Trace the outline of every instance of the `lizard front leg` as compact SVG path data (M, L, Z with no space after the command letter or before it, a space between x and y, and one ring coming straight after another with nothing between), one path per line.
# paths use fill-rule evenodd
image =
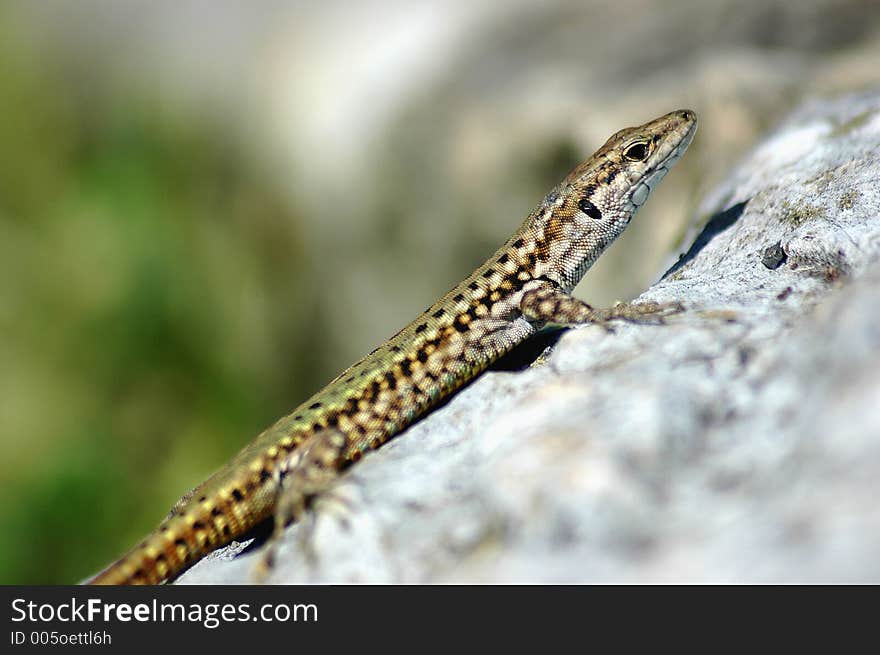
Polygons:
M607 326L608 322L617 319L642 324L662 324L667 316L684 311L684 306L677 302L661 303L650 301L639 303L620 303L609 309L596 309L585 302L572 296L558 288L548 285L526 292L520 302L520 310L525 318L530 321L554 324L564 326L591 323Z

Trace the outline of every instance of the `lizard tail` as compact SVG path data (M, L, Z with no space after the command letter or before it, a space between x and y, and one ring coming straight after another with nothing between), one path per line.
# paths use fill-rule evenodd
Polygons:
M162 524L144 540L115 562L85 582L90 585L152 585L164 583L176 577L203 556L215 549L227 544L271 515L272 492L269 484L255 490L251 498L254 510L243 515L237 508L235 494L241 493L234 488L232 497L222 500L223 496L211 494L190 500L175 508Z
M155 531L115 562L85 582L90 585L154 585L162 583L176 576L187 568L205 553L222 544L214 530L199 532L193 528L201 522L185 521L183 517L178 515L167 520ZM202 534L210 538L205 539Z

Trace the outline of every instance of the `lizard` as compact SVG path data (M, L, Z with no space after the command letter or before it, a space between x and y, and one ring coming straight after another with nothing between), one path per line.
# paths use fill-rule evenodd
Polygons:
M593 155L570 172L526 218L519 229L483 264L414 320L244 447L230 462L178 501L158 528L133 549L92 578L88 584L158 584L170 581L203 556L273 519L275 532L266 547L265 568L271 568L275 543L287 525L303 517L313 499L329 490L342 471L405 429L516 346L549 325L567 326L623 320L641 323L662 322L665 316L684 310L680 303L644 302L597 309L569 294L589 268L620 234L694 137L698 118L692 110L676 110L639 126L616 131Z

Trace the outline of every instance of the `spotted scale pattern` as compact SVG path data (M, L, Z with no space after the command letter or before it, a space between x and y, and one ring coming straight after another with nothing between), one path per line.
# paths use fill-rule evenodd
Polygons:
M602 252L622 233L648 194L688 146L696 130L696 115L680 109L635 128L621 130L550 192L512 237L475 271L413 321L247 445L228 464L181 499L153 534L90 581L96 584L155 584L172 578L208 552L227 543L275 515L282 521L302 510L302 498L320 491L305 481L321 479L324 486L337 473L386 442L549 321L568 323L592 319L587 313L575 315L573 303L564 299ZM318 445L337 444L316 458L302 455Z

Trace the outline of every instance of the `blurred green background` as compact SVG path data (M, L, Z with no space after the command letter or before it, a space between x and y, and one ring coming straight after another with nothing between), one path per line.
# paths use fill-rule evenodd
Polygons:
M0 138L5 154L0 161L0 257L3 280L0 301L0 387L3 443L0 478L7 500L0 508L0 580L7 582L75 582L136 540L186 488L220 464L256 427L278 415L319 383L320 322L312 321L318 289L311 283L309 258L299 237L297 212L251 167L215 120L194 120L135 86L88 86L63 75L39 52L4 34L0 36Z
M0 466L0 583L71 583L101 568L152 529L178 497L209 474L258 432L418 313L492 251L567 171L617 129L683 106L701 113L701 136L627 235L597 266L577 293L598 305L636 295L662 272L687 234L699 195L731 167L751 141L801 98L878 84L880 29L874 3L858 2L670 2L659 8L644 2L489 2L481 9L462 2L264 3L101 1L27 3L22 0L0 5Z

